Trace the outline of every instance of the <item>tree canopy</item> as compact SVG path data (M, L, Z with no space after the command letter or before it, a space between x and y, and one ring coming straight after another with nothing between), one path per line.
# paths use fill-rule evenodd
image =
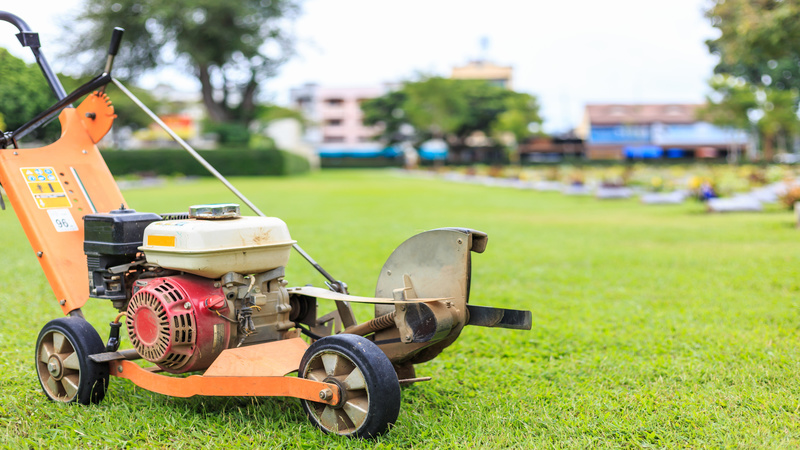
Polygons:
M55 103L56 100L38 66L34 64L27 64L22 60L12 55L4 48L0 48L0 113L7 128L2 128L3 132L16 129L33 118L45 109ZM45 136L52 137L57 137L58 130L50 131L51 125L46 133L43 129L35 133L34 137L41 138Z
M56 100L40 70L36 64L28 64L12 55L5 48L0 48L0 125L0 130L7 131L13 130L32 119L38 114L54 104ZM117 91L113 85L106 91L110 93L118 117L115 121L115 125L131 126L135 128L145 126L151 122L150 118L144 113L127 97ZM60 129L56 121L32 133L32 137L37 139L56 140L60 134ZM59 74L58 76L66 91L70 92L89 80L89 78L75 78ZM133 87L133 93L152 107L156 102L147 91Z
M488 136L510 131L519 141L530 134L529 123L541 123L538 101L533 96L508 90L481 80L463 80L438 77L427 77L420 80L404 83L400 88L377 98L366 101L361 105L364 113L364 123L368 125L380 125L382 130L379 139L391 144L407 139L418 144L431 138L442 138L455 145L462 145L467 137L476 132L481 132Z
M711 24L721 32L719 37L706 42L710 52L720 57L719 62L714 70L718 75L711 80L710 86L715 91L702 115L716 124L743 129L756 128L762 139L765 159L772 160L774 141L783 142L800 132L800 122L797 112L800 99L800 4L796 1L768 0L716 0L706 12Z
M714 72L731 74L743 78L751 84L772 86L777 89L800 88L800 7L798 1L768 0L716 0L706 12L706 16L711 20L711 24L721 32L718 38L707 41L709 50L721 58Z
M729 75L715 75L709 83L714 93L707 97L706 106L699 111L700 117L719 126L735 128L749 131L753 129L757 130L763 139L764 158L768 160L773 158L773 142L778 135L791 136L800 132L800 120L797 114L798 91L794 89L777 89L767 86L758 86L750 84L742 78Z
M118 76L135 77L145 72L170 66L185 69L196 77L201 85L203 101L211 120L219 122L235 122L246 124L256 116L256 94L261 83L273 75L278 67L291 55L293 42L286 30L286 22L300 10L294 0L241 0L225 2L216 0L87 0L72 29L84 30L75 36L73 47L77 55L89 54L97 61L103 61L113 27L123 27L126 31L115 65Z

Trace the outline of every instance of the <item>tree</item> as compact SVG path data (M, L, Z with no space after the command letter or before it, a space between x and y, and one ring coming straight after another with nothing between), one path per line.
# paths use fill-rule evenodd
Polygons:
M56 100L39 68L35 64L30 65L12 55L5 48L0 48L0 113L4 119L6 128L0 128L4 131L14 130L32 119L38 114L56 102ZM49 125L34 132L33 138L54 138L58 136L58 125Z
M73 47L77 56L89 54L93 61L104 61L102 54L106 51L111 30L116 26L124 27L126 31L115 67L118 76L135 77L145 72L170 66L186 68L200 81L203 101L211 120L218 122L233 122L246 126L256 115L256 94L261 83L275 74L276 69L288 58L292 50L292 39L284 29L285 21L294 17L299 9L294 0L240 0L227 2L216 0L87 0L72 29L86 29L75 37Z
M382 96L365 101L361 106L363 114L363 122L368 125L380 125L382 129L381 137L389 146L405 140L404 125L409 126L403 107L408 100L408 94L403 90L394 90Z
M699 117L721 127L728 127L748 131L755 128L763 139L763 158L770 162L774 156L774 142L779 135L792 135L800 131L800 119L798 119L796 107L798 100L797 90L780 90L765 86L755 86L747 83L744 79L727 75L715 75L709 83L714 93L707 97L706 106L698 111Z
M758 107L754 88L743 79L729 75L723 75L717 74L710 80L709 85L712 90L712 94L706 96L706 105L697 111L698 118L709 122L720 127L739 130L749 133L755 126L751 121L751 115ZM739 157L739 150L736 146L731 149L731 162L737 162Z
M797 110L800 99L800 22L800 5L797 1L771 0L716 0L706 13L713 26L721 32L720 37L706 42L709 50L721 58L714 71L718 74L727 74L747 82L754 96L757 107L751 109L747 119L753 119L762 139L765 159L772 160L775 141L782 142L799 132ZM728 110L725 114L738 117L739 122L746 117L729 101L727 104L712 106L718 112ZM733 96L728 99L735 103Z
M364 123L370 125L380 125L382 130L379 138L390 145L408 138L417 145L431 138L443 138L455 146L463 145L467 138L477 131L491 136L495 130L519 131L520 139L527 134L517 126L517 122L524 122L525 131L531 122L541 123L536 98L528 94L517 93L481 80L465 80L428 77L417 81L404 83L401 88L363 103ZM408 136L403 132L404 128L413 130L413 136Z
M786 90L779 90L766 88L763 92L761 107L763 114L758 121L758 127L764 137L764 159L772 162L774 155L773 147L777 136L784 136L778 141L785 143L779 150L786 151L785 145L787 136L794 136L800 129L800 121L797 114L798 93L796 89Z
M800 88L800 5L797 1L771 0L716 0L706 12L706 16L711 20L711 24L721 32L720 37L706 42L710 51L721 58L715 69L715 73L725 73L740 77L752 84L772 86L779 90Z
M531 124L542 124L542 119L539 113L539 107L538 100L533 95L522 93L507 97L505 101L505 110L498 115L497 119L492 126L493 134L496 136L506 133L510 133L513 137L516 144L521 142L532 134L531 128Z

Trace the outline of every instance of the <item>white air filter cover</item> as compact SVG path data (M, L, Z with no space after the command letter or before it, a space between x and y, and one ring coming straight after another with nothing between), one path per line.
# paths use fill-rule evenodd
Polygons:
M144 245L140 248L145 254L147 262L166 268L190 273L209 278L218 278L229 272L248 274L258 273L284 266L288 263L292 245L297 241L291 239L287 226L281 219L270 217L240 217L234 219L210 221L193 219L160 221L151 223L144 230Z

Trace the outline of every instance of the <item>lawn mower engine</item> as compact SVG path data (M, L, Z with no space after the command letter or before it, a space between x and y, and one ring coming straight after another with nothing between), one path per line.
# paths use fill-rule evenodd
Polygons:
M201 205L191 207L188 217L163 221L159 215L138 213L125 208L107 213L85 216L86 240L84 246L89 264L91 296L112 300L119 310L125 310L125 323L130 340L139 355L168 372L181 373L205 369L227 348L283 339L295 323L290 319L291 308L284 275L293 241L284 222L274 217L239 217L238 205Z

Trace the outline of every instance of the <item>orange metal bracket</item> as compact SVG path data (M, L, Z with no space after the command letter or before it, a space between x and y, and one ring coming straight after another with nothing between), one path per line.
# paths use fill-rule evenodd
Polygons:
M298 370L302 358L309 345L300 338L293 338L242 347L225 349L204 373L204 377L231 376L283 376Z
M193 375L183 378L154 374L140 367L134 362L124 360L108 362L111 375L130 380L136 385L150 391L170 396L187 398L195 395L214 396L285 396L329 404L338 404L340 397L340 392L337 385L300 378L283 376L221 376L207 377L200 375Z
M89 297L86 260L83 249L84 232L83 216L95 212L108 212L126 203L94 142L113 120L113 109L106 99L92 94L77 108L65 108L59 116L62 132L60 139L52 144L41 148L0 150L0 181L17 216L38 258L51 287L65 315L83 306ZM99 123L91 127L91 112Z

